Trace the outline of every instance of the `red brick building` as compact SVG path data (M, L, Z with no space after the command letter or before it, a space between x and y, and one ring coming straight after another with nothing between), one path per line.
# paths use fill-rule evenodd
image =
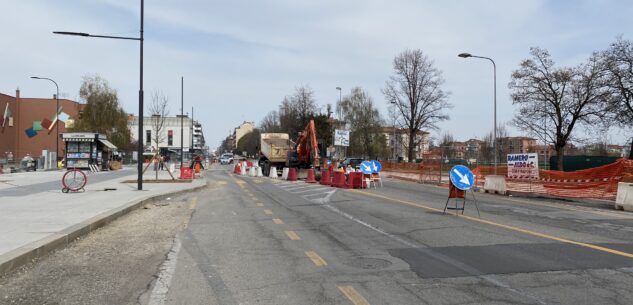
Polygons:
M0 159L7 159L11 154L14 160L18 161L28 154L35 158L39 158L42 154L42 150L48 150L54 153L56 146L56 141L59 141L57 156L63 156L64 144L57 135L57 128L54 124L59 124L59 133L66 132L66 124L70 125L77 118L84 105L68 99L59 99L59 105L61 109L59 120L55 121L56 98L21 98L19 90L16 90L15 97L0 93Z

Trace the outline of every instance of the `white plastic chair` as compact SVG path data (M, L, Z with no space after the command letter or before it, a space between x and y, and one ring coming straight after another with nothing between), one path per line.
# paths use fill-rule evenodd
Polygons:
M381 189L383 187L382 182L382 180L379 174L380 173L373 173L371 176L371 178L374 183L375 186L376 184L376 182L380 182Z

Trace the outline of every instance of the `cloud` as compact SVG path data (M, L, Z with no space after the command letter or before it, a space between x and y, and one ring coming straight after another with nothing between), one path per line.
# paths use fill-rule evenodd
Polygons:
M460 139L482 136L492 128L492 68L489 62L472 59L464 60L456 56L460 51L492 57L497 64L498 121L509 121L514 114L507 87L511 71L528 55L529 47L538 46L549 49L556 61L563 65L574 65L584 60L592 51L606 47L619 33L630 39L632 3L612 0L563 2L545 1L422 1L406 0L384 1L303 1L277 0L261 1L155 0L145 2L145 91L160 89L170 98L172 114L180 111L180 77L185 76L185 112L194 106L197 118L204 124L206 138L211 146L217 145L229 130L245 120L257 122L300 84L311 84L321 105L338 101L337 85L343 87L343 94L356 85L366 89L386 114L386 106L380 90L391 73L393 56L408 48L421 48L444 73L446 90L451 92L451 120L441 125ZM76 98L82 75L97 73L107 79L118 92L127 112L137 112L138 80L138 42L54 36L52 30L84 31L99 34L138 36L139 9L138 1L118 0L35 1L3 1L0 10L11 13L0 19L0 37L4 37L0 78L0 92L12 94L18 85L25 96L50 96L51 86L27 78L33 74L55 78L69 97Z

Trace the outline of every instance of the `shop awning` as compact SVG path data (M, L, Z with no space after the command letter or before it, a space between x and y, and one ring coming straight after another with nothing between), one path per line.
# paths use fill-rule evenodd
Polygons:
M94 138L63 138L63 141L68 142L94 142Z
M99 141L111 150L117 150L117 147L113 144L107 140L103 139L99 139Z

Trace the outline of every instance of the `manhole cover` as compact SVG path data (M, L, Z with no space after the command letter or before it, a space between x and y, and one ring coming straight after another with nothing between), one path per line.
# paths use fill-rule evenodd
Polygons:
M389 261L384 259L371 258L359 257L360 258L355 258L347 262L347 265L358 268L365 269L379 269L387 267L393 264Z

